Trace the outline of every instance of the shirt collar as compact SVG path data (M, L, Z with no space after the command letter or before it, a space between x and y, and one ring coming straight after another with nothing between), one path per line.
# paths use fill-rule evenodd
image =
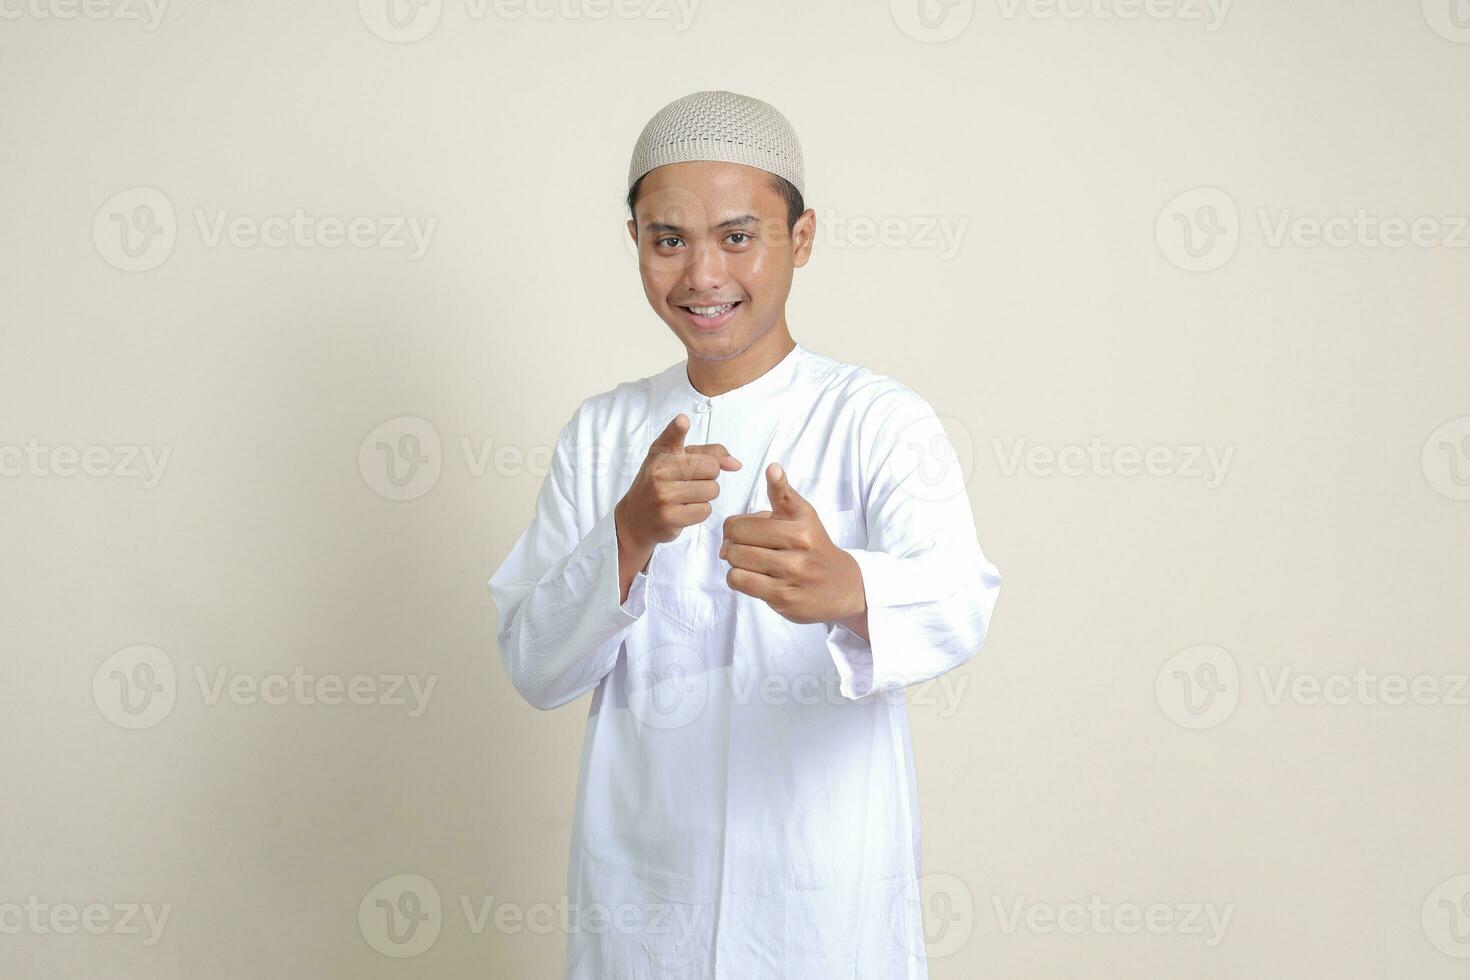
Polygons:
M808 353L800 343L796 343L782 359L763 374L745 384L717 395L709 396L698 391L688 379L687 360L672 367L674 393L681 402L704 403L716 408L751 404L779 396L792 386L807 359Z

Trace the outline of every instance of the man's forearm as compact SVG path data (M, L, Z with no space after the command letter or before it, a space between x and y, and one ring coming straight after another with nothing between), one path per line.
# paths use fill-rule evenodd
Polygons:
M869 642L867 610L866 606L861 613L855 616L837 621L839 624L845 626L864 640Z
M852 599L853 605L859 608L858 612L840 618L836 621L861 637L865 642L869 642L866 589L861 572L861 567L850 554L846 554L850 567L855 568L856 586L848 592Z
M625 540L617 507L615 507L614 522L617 542L620 588L620 604L626 602L632 582L639 571L645 571L651 559L653 548L649 546L642 546Z

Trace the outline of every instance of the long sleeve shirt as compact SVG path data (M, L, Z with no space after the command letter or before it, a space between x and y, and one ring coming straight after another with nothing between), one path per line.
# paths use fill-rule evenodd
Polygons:
M499 653L514 688L535 708L554 709L590 692L568 871L567 980L654 978L926 978L919 898L919 820L904 688L940 675L974 657L984 642L1002 579L979 545L964 475L943 427L927 400L896 380L797 346L779 364L745 385L712 397L692 387L685 362L585 399L559 433L531 522L488 583L499 617ZM854 557L863 575L868 639L839 623L793 624L761 601L730 588L719 552L724 518L770 508L764 472L779 461L796 491L814 505L833 543ZM721 443L744 465L719 474L712 516L659 545L622 599L614 512L655 438L679 411L692 419L685 444Z

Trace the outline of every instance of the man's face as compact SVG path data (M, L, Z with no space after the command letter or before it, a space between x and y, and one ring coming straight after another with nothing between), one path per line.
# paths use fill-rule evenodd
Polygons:
M637 244L643 288L652 307L682 341L691 356L720 361L739 355L783 318L794 269L807 263L812 243L815 215L808 209L788 233L785 202L766 171L738 164L698 161L656 167L644 177L629 230Z

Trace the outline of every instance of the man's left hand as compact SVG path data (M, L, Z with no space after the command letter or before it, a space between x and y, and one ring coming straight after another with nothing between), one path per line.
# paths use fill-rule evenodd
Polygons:
M795 491L781 465L773 463L765 470L772 509L724 519L724 535L719 554L731 567L726 580L732 589L762 600L783 617L797 624L840 622L866 637L866 602L860 567L854 558L831 541L814 506Z

